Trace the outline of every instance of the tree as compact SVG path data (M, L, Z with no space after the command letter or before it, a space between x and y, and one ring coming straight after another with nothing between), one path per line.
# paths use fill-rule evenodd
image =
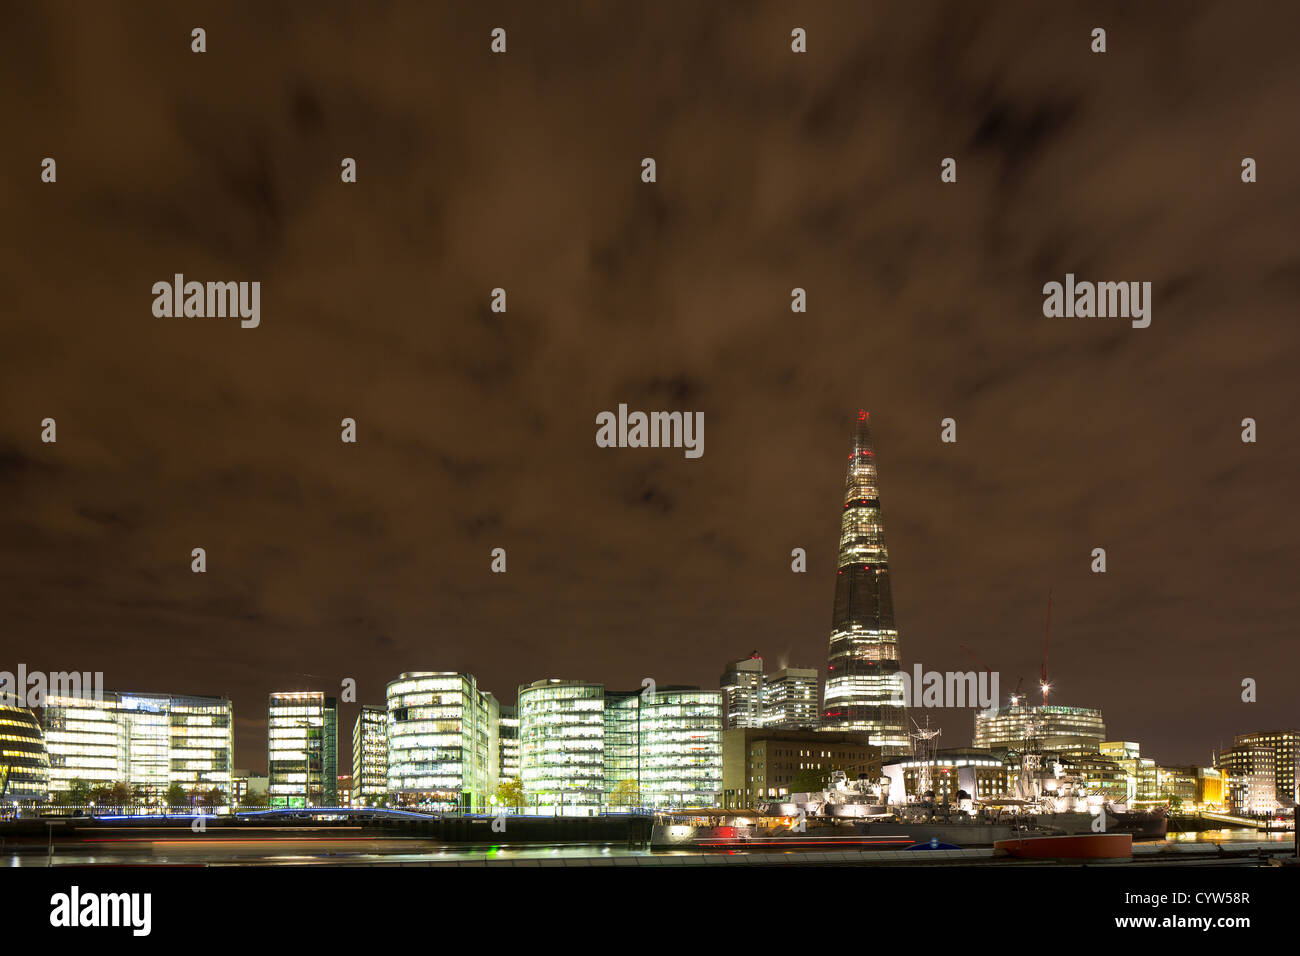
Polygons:
M63 805L75 807L87 806L91 799L91 788L85 780L75 779L71 783L64 797Z
M189 798L183 786L179 783L172 783L167 789L165 793L165 802L168 808L189 807Z
M118 781L111 786L107 795L108 804L115 807L127 808L134 804L134 795L131 787L124 782Z
M240 807L249 809L264 808L268 807L268 794L264 791L258 791L246 790L241 798L239 802Z
M639 806L641 801L639 787L636 781L630 777L618 782L611 792L609 801L611 806Z
M802 770L795 774L790 784L790 793L812 793L824 790L828 779L833 771L808 768Z
M499 782L496 792L496 806L518 808L525 805L525 796L522 783L519 777Z

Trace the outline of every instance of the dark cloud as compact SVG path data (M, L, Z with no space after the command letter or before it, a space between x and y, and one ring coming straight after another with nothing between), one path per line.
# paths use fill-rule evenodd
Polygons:
M1048 587L1055 591L1051 665L1060 701L1103 706L1112 732L1164 760L1201 760L1236 731L1295 723L1296 360L1297 228L1295 11L1275 6L1024 4L759 5L724 11L693 4L435 9L412 4L206 10L209 53L188 52L194 13L159 5L40 4L9 9L0 44L5 224L16 241L0 267L7 302L0 337L0 611L4 657L37 667L103 670L110 688L232 694L240 765L263 763L266 693L357 680L363 702L380 702L386 681L411 668L467 670L508 703L518 684L547 676L715 685L723 662L753 650L824 669L845 454L856 409L872 410L904 661L942 670L971 667L963 643L1004 674L1004 688L1038 674ZM174 275L263 281L262 325L152 317L150 286ZM1041 286L1071 271L1087 279L1151 280L1153 325L1042 318ZM595 447L595 414L619 405L705 412L705 454ZM942 719L948 745L968 740L969 714ZM1112 52L1090 54L1089 30L1104 20ZM507 26L511 52L491 56L488 31ZM1260 704L1239 703L1239 680L1260 680ZM58 185L38 183L39 160L58 159ZM808 29L809 54L788 52L794 24ZM1088 573L1091 548L1107 548L1109 574ZM1260 160L1260 183L1239 182L1244 155ZM939 421L958 419L959 443L939 444ZM938 182L942 157L958 159L958 184ZM58 445L41 445L39 422L58 418ZM338 182L342 157L357 158L359 183ZM1238 441L1244 416L1259 421L1259 444ZM508 574L488 572L493 547L508 549ZM642 157L658 159L658 184L640 183ZM341 418L358 420L358 444L339 442ZM189 573L194 546L208 549L208 574ZM807 548L808 574L790 573L791 548ZM808 314L789 312L793 287L808 289ZM487 308L494 287L508 289L508 313Z

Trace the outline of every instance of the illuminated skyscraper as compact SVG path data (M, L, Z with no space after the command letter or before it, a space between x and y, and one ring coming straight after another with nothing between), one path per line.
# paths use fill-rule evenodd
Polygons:
M849 457L842 517L834 608L822 711L822 728L829 731L863 731L869 735L869 742L886 753L907 751L906 714L902 703L904 693L890 585L888 559L881 515L875 459L867 411L859 412Z
M480 690L473 675L450 672L406 672L387 685L387 756L388 792L402 805L482 813L498 782L499 748L499 705L493 694Z
M270 694L268 722L269 805L274 808L334 807L338 805L337 779L337 699L318 692L278 692Z
M352 783L351 806L367 806L387 792L387 713L385 707L363 705L354 723L352 743Z

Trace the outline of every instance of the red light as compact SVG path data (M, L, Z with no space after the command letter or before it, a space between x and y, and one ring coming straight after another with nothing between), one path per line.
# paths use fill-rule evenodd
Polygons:
M859 414L858 421L865 421L869 418L869 413L865 410L860 409Z

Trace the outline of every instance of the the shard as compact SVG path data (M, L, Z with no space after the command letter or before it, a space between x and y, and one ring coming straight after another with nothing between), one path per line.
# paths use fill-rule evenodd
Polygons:
M880 506L875 455L871 437L869 412L859 411L848 461L842 514L833 617L822 711L822 728L826 730L867 732L871 745L880 746L886 754L906 752L908 745L898 638L891 595L888 558Z

